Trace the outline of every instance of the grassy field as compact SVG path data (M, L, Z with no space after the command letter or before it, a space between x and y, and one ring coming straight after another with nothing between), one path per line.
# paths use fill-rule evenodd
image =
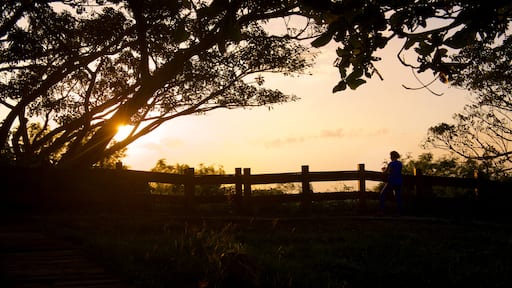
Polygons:
M512 229L511 225L453 221L406 217L347 217L269 218L199 218L147 214L143 215L89 215L43 218L47 231L82 245L90 254L137 287L497 287L512 287Z

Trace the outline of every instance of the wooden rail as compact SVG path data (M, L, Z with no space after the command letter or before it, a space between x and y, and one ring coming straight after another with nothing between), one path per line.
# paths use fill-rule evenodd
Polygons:
M166 183L184 186L184 196L162 196L168 201L186 204L232 201L238 203L271 202L275 203L292 202L299 202L308 209L314 201L359 199L360 208L365 209L367 200L378 199L379 193L367 191L367 181L382 181L382 172L367 171L364 164L359 164L356 170L348 171L328 171L318 172L310 171L307 165L302 166L300 172L261 174L252 174L250 168L236 168L234 174L220 175L195 175L193 168L188 169L185 174L179 174L126 170L91 169L74 171L52 168L35 168L1 167L0 175L3 185L0 189L0 193L8 198L28 202L37 205L46 201L52 203L57 199L63 203L84 203L88 205L94 202L115 203L122 207L127 207L135 202L138 206L149 198L149 183ZM508 195L512 195L512 182L489 181L481 178L462 178L425 176L418 171L413 175L404 175L404 187L409 197L425 198L433 198L432 187L436 186L465 188L473 196L483 198L494 195L498 191L511 191ZM280 183L301 183L301 193L280 195L258 196L253 195L252 186L264 184L278 184ZM311 182L358 181L358 191L346 192L313 193L310 188ZM234 194L216 196L196 195L196 187L204 185L224 185L234 185Z
M234 174L222 175L194 175L194 169L190 168L185 175L135 171L125 171L134 177L138 177L146 183L163 183L185 185L185 196L162 196L173 202L200 203L225 202L228 197L235 198L235 202L270 202L274 203L295 202L301 202L304 207L309 208L313 201L340 200L358 200L361 209L366 209L366 200L378 200L379 193L367 191L367 181L375 181L379 182L383 180L382 172L365 170L365 164L359 164L357 170L347 171L332 171L312 172L307 165L302 166L300 172L261 174L252 174L250 168L236 168ZM406 198L416 197L425 198L433 197L432 187L436 186L465 188L476 197L485 187L489 187L492 181L476 178L435 177L422 175L420 171L416 171L416 175L404 175L404 187L406 187ZM302 188L300 193L293 194L253 196L252 186L266 184L279 184L282 183L300 183ZM314 193L310 188L313 182L331 182L333 181L357 181L357 191L347 192L326 192ZM235 195L212 196L194 195L195 186L231 184L235 185Z

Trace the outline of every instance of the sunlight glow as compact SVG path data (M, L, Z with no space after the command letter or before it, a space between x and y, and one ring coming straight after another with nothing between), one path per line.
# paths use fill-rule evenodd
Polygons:
M117 129L118 133L114 136L114 140L118 142L122 141L123 140L128 137L134 127L131 125L119 125Z

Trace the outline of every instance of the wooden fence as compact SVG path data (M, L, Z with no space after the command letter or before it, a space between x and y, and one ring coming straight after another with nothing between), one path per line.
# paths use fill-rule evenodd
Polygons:
M194 169L190 168L182 175L159 173L135 172L144 174L145 181L156 183L180 184L185 186L184 196L152 195L164 201L185 204L196 203L219 203L228 200L240 205L240 203L273 203L300 202L304 208L308 209L312 202L335 200L358 200L360 210L365 210L367 200L379 200L379 192L367 190L367 181L383 182L383 172L365 170L365 164L359 164L357 170L347 171L334 171L312 172L307 165L302 166L300 172L263 174L252 174L250 168L236 168L234 174L226 175L194 175ZM476 199L484 194L492 187L502 192L504 188L512 187L510 183L490 181L478 177L470 178L439 177L425 176L419 170L413 175L404 175L404 186L403 197L407 200L430 202L436 198L435 187L451 187L463 189L465 198ZM301 193L273 195L253 195L252 186L266 184L281 184L284 183L301 183ZM311 184L321 182L333 182L336 181L357 181L357 191L317 192L312 191ZM205 195L195 195L195 186L212 185L231 184L235 185L234 195L211 196Z
M147 181L155 183L182 184L185 188L184 197L163 195L159 197L166 201L170 198L175 202L183 200L187 203L209 203L231 201L235 203L270 203L301 202L303 207L309 207L313 201L338 200L344 200L355 199L359 201L362 208L365 204L366 197L374 198L378 197L377 193L370 192L366 191L366 181L382 181L382 172L366 171L364 164L359 164L358 170L350 171L311 172L308 165L303 165L300 172L263 174L252 174L250 168L236 168L234 174L226 175L194 175L194 168L189 168L184 175L174 175L162 173L155 173L147 174ZM282 184L285 183L301 183L301 193L290 194L268 195L253 195L253 185L276 184ZM311 183L316 182L331 182L334 181L358 181L358 191L350 192L326 192L314 193L311 188ZM231 184L235 186L233 195L212 196L195 194L195 187L202 185L221 185L224 184Z
M0 167L1 187L2 197L10 201L4 203L20 203L34 207L46 206L53 207L92 207L100 204L111 208L120 207L128 209L146 207L150 207L152 202L166 202L187 208L202 203L230 203L238 207L260 203L275 203L298 202L307 210L313 202L333 200L356 200L360 209L365 211L368 201L378 199L379 193L367 191L367 181L381 182L383 176L381 172L365 170L365 164L359 164L356 170L348 171L330 171L318 172L310 171L309 166L303 165L300 172L264 174L252 174L250 168L236 168L234 174L218 175L195 175L193 168L189 168L185 174L178 174L125 170L90 169L84 170L68 170L52 168L36 168ZM423 175L418 171L413 175L404 175L404 197L406 201L431 205L439 205L438 202L461 201L452 197L438 197L435 192L437 187L453 187L464 190L462 199L491 209L512 201L511 183L492 181L477 177L471 178L436 177ZM281 183L300 183L302 188L299 194L263 195L253 195L253 185ZM347 192L315 192L311 190L311 182L358 181L357 191ZM184 186L184 195L152 195L149 190L149 183L164 183ZM234 193L227 195L197 195L196 187L203 185L234 185Z
M361 209L366 209L367 200L377 200L380 193L367 191L367 181L382 181L382 172L367 171L364 164L359 164L356 170L348 171L332 171L316 172L310 171L307 165L302 166L301 172L264 174L252 174L250 168L236 168L234 174L218 175L195 175L193 168L189 168L185 174L178 174L125 170L90 169L86 170L73 170L34 168L2 167L2 194L14 202L27 203L34 205L48 204L67 205L74 203L89 206L98 203L105 203L111 206L130 207L145 205L156 198L168 202L172 202L186 207L200 203L217 203L229 201L237 205L262 202L269 203L300 202L304 208L308 209L312 202L331 200L357 200ZM477 177L471 178L436 177L423 175L418 171L413 175L404 175L404 199L427 202L437 198L432 187L455 187L464 189L466 199L482 201L511 198L512 183L492 181ZM263 184L278 184L281 183L301 183L301 193L259 196L253 195L252 186ZM314 193L311 189L311 182L358 181L357 191L347 192L326 192ZM149 190L149 183L164 183L184 186L184 196L159 195L150 195ZM196 187L202 185L234 185L234 194L226 195L196 195Z

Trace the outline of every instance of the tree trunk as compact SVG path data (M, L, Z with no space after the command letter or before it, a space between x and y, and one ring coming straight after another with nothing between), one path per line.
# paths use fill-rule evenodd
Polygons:
M185 64L189 57L182 54L177 54L173 60L167 63L151 77L149 77L145 83L141 83L141 88L135 93L131 99L121 106L111 118L105 121L104 125L95 133L87 143L79 145L77 149L67 151L59 162L59 166L70 168L86 168L91 166L101 160L106 156L105 152L109 144L117 132L117 127L123 124L130 123L130 118L137 113L138 110L144 106L157 90L161 88L167 81L175 77L183 71Z

